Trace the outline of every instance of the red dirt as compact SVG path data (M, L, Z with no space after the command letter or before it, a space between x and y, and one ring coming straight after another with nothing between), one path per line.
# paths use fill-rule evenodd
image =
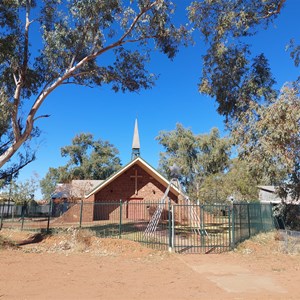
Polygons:
M279 251L279 241L275 241L274 237L262 236L256 240L247 241L235 251L230 253L205 255L201 254L184 255L180 254L173 254L152 250L130 241L123 240L101 239L74 231L67 234L54 235L45 239L41 243L24 245L15 250L10 248L0 250L0 299L137 299L299 299L300 288L299 284L300 274L300 256L285 254ZM30 238L29 234L9 231L1 231L0 235L12 238L18 242Z

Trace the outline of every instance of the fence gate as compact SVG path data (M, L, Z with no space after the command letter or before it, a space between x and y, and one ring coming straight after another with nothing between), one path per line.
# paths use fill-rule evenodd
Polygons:
M230 250L240 242L260 232L274 229L274 225L271 205L256 203L238 203L230 205L221 204L201 205L193 203L176 204L169 202L163 202L124 201L120 200L112 202L87 203L81 202L71 204L65 207L61 206L57 212L56 206L51 205L32 207L25 211L22 206L17 206L0 205L0 228L12 228L42 230L54 228L66 228L72 226L84 227L95 231L98 236L122 238L137 241L151 247L163 250L169 249L178 253L217 253Z
M170 239L170 246L175 252L182 253L218 253L227 251L231 248L230 215L230 206L219 204L221 205L200 205L192 204L188 205L184 204L185 205L176 205L172 206L172 221Z

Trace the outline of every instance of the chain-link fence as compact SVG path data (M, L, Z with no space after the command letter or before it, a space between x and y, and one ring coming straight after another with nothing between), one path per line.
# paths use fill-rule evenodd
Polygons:
M278 238L281 242L281 249L284 253L293 254L299 254L300 252L300 233L299 231L285 230L282 230L278 231Z

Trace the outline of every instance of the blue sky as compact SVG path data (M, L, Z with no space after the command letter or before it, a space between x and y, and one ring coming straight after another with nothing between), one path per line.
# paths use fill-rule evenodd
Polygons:
M38 141L32 142L38 148L36 161L25 167L20 173L19 181L27 180L36 172L40 179L44 177L49 167L57 167L65 164L67 160L60 156L60 148L71 144L71 140L76 134L89 132L93 134L95 139L109 140L120 152L120 157L123 164L128 163L131 157L131 145L135 118L138 117L141 146L141 156L153 166L157 168L159 159L159 152L163 150L155 139L161 130L173 130L178 122L191 129L195 133L207 133L214 127L218 127L225 136L223 118L216 113L217 106L214 100L199 93L197 87L201 73L202 62L201 57L204 47L203 43L197 43L194 47L183 48L172 62L160 53L154 53L150 67L150 71L160 75L153 89L136 93L115 93L107 86L91 89L86 87L70 86L61 87L48 97L40 110L40 114L51 114L50 118L39 120L37 124L43 133ZM287 0L283 13L267 31L262 31L252 38L253 52L264 52L269 59L271 68L280 87L284 82L297 79L299 71L293 64L284 48L291 38L295 38L296 42L300 42L299 36L300 20L300 0ZM37 193L36 197L40 199L40 193Z

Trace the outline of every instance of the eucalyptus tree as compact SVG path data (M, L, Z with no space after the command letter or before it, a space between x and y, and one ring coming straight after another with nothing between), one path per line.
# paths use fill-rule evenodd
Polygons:
M118 156L119 152L114 146L107 141L104 141L100 139L94 140L93 135L89 133L82 133L75 136L72 141L72 144L61 148L61 156L68 158L66 165L55 168L49 168L49 169L45 177L41 180L40 185L44 196L47 200L55 189L56 185L59 183L69 183L73 180L104 180L121 168L121 162Z
M261 179L255 176L251 171L247 162L236 158L231 160L230 164L226 172L221 172L217 174L213 174L205 177L200 188L198 198L201 202L206 203L214 203L227 202L227 203L233 199L236 201L258 201L258 185L262 183Z
M175 6L171 1L157 0L145 0L127 1L113 0L109 1L83 0L13 0L0 3L0 130L0 177L7 177L7 173L16 174L18 170L36 157L28 148L28 142L39 133L36 126L39 119L48 116L39 114L40 107L54 90L65 84L76 84L94 86L110 85L114 91L136 91L153 87L156 76L146 69L151 50L158 49L172 59L175 55L181 43L187 44L190 36L187 28L178 24L178 19L174 18ZM264 54L252 54L250 46L251 41L250 37L263 28L267 28L284 9L285 0L195 0L187 2L189 19L193 27L200 30L208 46L204 53L202 75L198 90L215 98L218 104L218 112L223 115L229 128L234 131L237 125L248 118L254 124L261 117L260 108L271 106L278 98L279 93L274 87L275 82ZM299 47L293 40L289 46L291 58L299 65ZM17 152L20 156L18 161L10 171L2 168ZM242 134L235 141L241 142ZM290 169L288 177L294 177Z
M248 162L252 173L261 178L267 175L270 183L279 187L280 194L284 196L291 195L295 200L300 198L299 150L300 123L299 112L299 78L295 78L296 83L285 85L280 92L273 76L267 59L263 53L256 54L251 52L251 44L255 41L250 37L255 35L259 30L266 29L273 23L278 15L284 12L284 7L288 0L266 0L254 1L248 0L218 1L204 0L202 1L194 1L189 8L189 16L194 25L203 35L208 46L208 50L204 56L204 65L199 87L200 91L216 99L218 106L218 112L225 117L226 124L231 131L234 141L239 147L241 157ZM296 67L299 66L300 47L292 38L287 47Z
M269 105L265 106L256 105L253 109L242 114L238 123L233 127L233 134L236 140L239 144L239 150L242 157L248 162L249 166L257 175L257 177L261 177L261 174L267 174L270 184L278 186L279 195L284 199L289 194L294 200L300 200L300 100L298 87L294 85L285 85L282 89L277 99Z
M112 144L107 141L104 141L100 139L94 141L93 135L88 133L82 133L75 136L72 141L72 145L61 148L61 156L70 158L66 165L66 170L69 175L70 179L93 179L98 180L107 178L121 168L121 162L118 156L119 152Z
M199 86L200 91L213 97L218 103L218 112L225 117L228 124L233 119L238 118L239 114L249 109L252 102L261 103L271 101L277 94L273 87L275 82L270 70L267 59L263 53L256 54L252 54L250 48L251 38L257 31L268 27L282 11L286 0L261 0L257 1L249 0L216 1L206 0L200 1L194 1L189 8L189 17L194 26L199 29L209 47L203 58L204 65L202 75Z
M0 2L0 91L1 99L0 106L1 110L0 133L0 168L4 166L32 138L37 134L35 130L38 119L49 116L39 114L40 108L52 92L65 84L76 84L88 86L101 86L108 83L114 91L135 91L151 88L155 80L155 75L148 71L146 66L150 58L150 52L155 48L167 55L170 59L174 57L181 43L186 43L188 39L188 30L183 26L176 26L172 21L171 17L175 10L173 3L169 1L153 0L122 1L118 0L101 1L91 0L13 0ZM30 161L35 156L24 156L25 160ZM19 167L25 164L21 160ZM113 55L105 55L111 51ZM4 111L7 115L3 116Z
M231 143L228 138L221 138L217 128L213 128L209 134L195 134L189 129L184 128L181 124L177 124L175 130L167 131L161 131L156 139L164 147L165 151L160 154L160 169L166 176L170 177L170 166L176 164L180 169L180 175L179 179L188 194L195 199L199 197L199 192L204 179L209 176L224 172L227 168L230 160Z

